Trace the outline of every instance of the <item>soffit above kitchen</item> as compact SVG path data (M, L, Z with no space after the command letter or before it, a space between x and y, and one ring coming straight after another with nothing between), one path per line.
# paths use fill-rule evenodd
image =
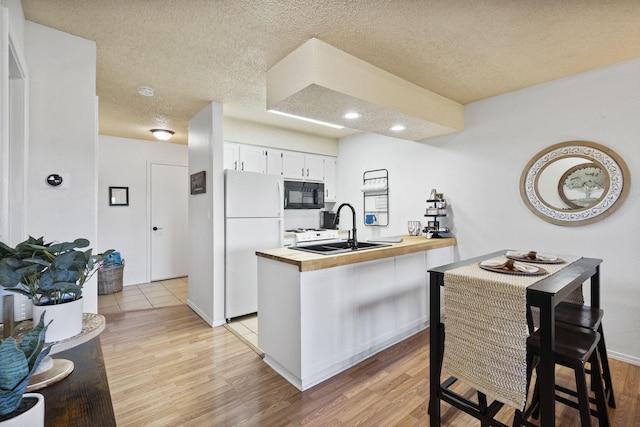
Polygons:
M274 110L343 126L347 128L416 141L461 131L464 126L462 105L411 83L331 46L313 37L267 71L267 110ZM358 113L358 118L348 119L343 116L350 112ZM394 131L392 126L402 126L403 129Z
M165 0L143 1L115 0L21 0L26 19L95 42L97 47L97 95L99 99L99 134L153 140L150 129L165 126L176 132L170 142L187 143L188 121L211 101L223 103L225 118L259 123L332 138L339 138L358 131L349 128L335 129L267 113L267 71L301 45L314 38L413 85L463 105L512 91L640 57L640 2L636 0L605 2L598 0L545 1L429 0L382 1L372 0L283 0L278 2L255 0ZM137 91L138 86L150 86L156 91L153 97L140 96Z

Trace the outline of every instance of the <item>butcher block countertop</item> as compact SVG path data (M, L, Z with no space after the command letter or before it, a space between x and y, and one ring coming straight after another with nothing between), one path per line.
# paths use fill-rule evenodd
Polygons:
M256 251L256 256L267 258L297 266L300 272L317 270L363 262L398 256L456 245L456 238L444 238L428 239L423 236L415 236L403 235L403 242L397 243L389 243L389 246L346 253L331 255L323 255L286 248L280 248Z

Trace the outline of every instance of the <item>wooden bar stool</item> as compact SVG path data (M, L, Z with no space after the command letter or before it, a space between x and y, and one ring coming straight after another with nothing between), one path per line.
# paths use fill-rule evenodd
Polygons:
M555 334L555 349L554 356L557 364L573 369L576 382L576 391L561 387L557 385L553 391L556 395L556 400L579 410L582 427L591 426L591 414L598 418L600 427L609 427L609 422L600 367L599 354L597 347L600 340L600 333L589 330L556 323ZM528 420L531 416L535 416L538 408L540 390L537 383L534 388L533 398L530 406L522 412L516 411L513 423L514 427L523 425L534 426ZM540 339L539 332L535 332L527 339L527 346L528 382L529 382L540 351ZM586 381L586 373L585 365L588 361L591 366L591 382L595 395L595 399L590 399ZM556 391L578 398L576 402L557 394ZM589 402L595 403L596 409L592 410Z
M602 325L602 319L605 312L601 309L584 305L566 302L562 302L556 306L555 316L557 322L576 326L600 333L600 340L598 346L598 351L601 363L602 375L604 380L605 392L608 401L608 405L612 408L616 407L612 381Z

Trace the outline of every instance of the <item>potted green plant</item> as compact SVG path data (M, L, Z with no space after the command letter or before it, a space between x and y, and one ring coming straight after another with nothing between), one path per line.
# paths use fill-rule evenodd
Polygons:
M45 345L45 338L47 327L42 320L18 343L13 337L9 337L0 343L0 399L0 427L11 426L42 426L44 422L44 397L38 393L24 393L32 376L40 363L48 354L51 348Z
M54 243L45 243L43 237L37 238L30 237L13 248L0 242L0 284L8 290L24 295L32 300L34 324L38 322L44 310L48 312L48 319L57 319L48 330L46 342L60 341L79 334L82 329L82 317L83 309L82 292L84 284L94 275L106 255L110 254L113 250L94 255L91 248L84 250L90 244L87 239L79 238L72 242Z

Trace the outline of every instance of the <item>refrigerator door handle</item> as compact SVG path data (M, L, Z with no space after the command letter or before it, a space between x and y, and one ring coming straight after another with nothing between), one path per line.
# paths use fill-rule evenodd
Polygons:
M281 218L284 214L283 209L284 211L284 204L285 204L283 196L283 184L282 180L277 182L278 192L280 202L279 207L280 205L279 216L281 216Z

